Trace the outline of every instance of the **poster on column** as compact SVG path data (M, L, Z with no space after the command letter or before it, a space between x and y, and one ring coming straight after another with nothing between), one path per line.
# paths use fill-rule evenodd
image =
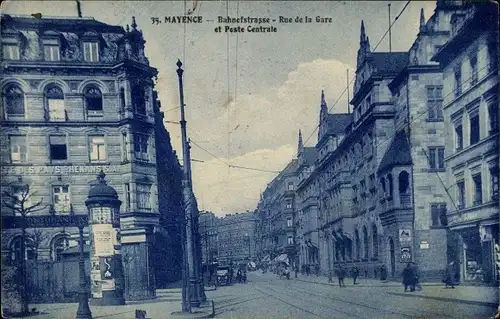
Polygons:
M101 257L108 256L112 256L114 252L113 241L114 243L113 237L115 233L111 224L93 224L92 228L94 243L94 250L95 256L99 256Z
M91 288L92 298L102 298L102 280L100 262L100 257L93 256L91 260Z

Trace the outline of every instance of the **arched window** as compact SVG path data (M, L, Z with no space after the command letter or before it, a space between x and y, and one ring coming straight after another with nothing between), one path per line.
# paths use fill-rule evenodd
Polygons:
M364 259L368 259L369 245L369 240L367 230L365 226L363 226L363 238L364 246L363 244L364 252Z
M145 94L145 93L144 89L140 86L135 86L132 90L132 105L135 112L142 115L146 115Z
M51 256L54 261L60 261L62 256L62 252L69 248L69 240L67 235L62 235L57 237L53 240L52 247L51 246L52 251Z
M409 190L409 174L405 171L403 171L399 174L398 179L398 184L399 194L407 194L407 193Z
M12 84L5 87L3 91L3 103L5 107L5 111L7 116L15 116L24 117L25 112L24 101L24 93L18 85Z
M23 259L23 255L21 245L22 238L23 237L19 236L12 240L10 247L11 261L14 263L19 263ZM26 237L25 241L25 245L24 260L32 260L36 259L36 252L34 243L32 238Z
M356 253L356 258L359 259L360 259L360 255L361 245L359 235L359 233L357 229L355 231L355 237Z
M46 119L50 120L63 121L66 119L66 114L64 104L64 96L63 92L59 86L53 85L48 85L45 91L46 115L47 113Z
M378 257L378 252L379 248L378 241L378 235L377 228L375 224L373 224L372 227L372 239L373 251L373 255L374 257Z
M103 108L103 100L101 91L95 86L89 86L85 88L84 94L85 104L88 112L102 112Z
M387 175L388 183L389 192L388 196L390 200L393 196L393 182L392 175L390 174Z

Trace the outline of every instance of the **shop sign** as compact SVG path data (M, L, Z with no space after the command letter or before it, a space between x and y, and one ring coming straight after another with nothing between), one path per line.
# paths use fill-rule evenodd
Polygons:
M101 170L105 173L119 173L120 169L120 165L41 165L34 165L32 166L2 166L1 171L3 175L46 175L61 174L66 175L89 174L98 174Z
M113 255L114 251L113 242L113 235L115 235L111 224L93 224L92 227L93 238L94 246L94 250L95 256L109 256Z
M411 242L411 230L409 229L400 229L399 232L399 239L400 243L407 243Z
M400 259L402 263L404 263L411 262L412 260L411 251L410 247L401 247L401 257Z
M115 290L115 280L113 279L104 279L106 280L102 280L102 291L108 291Z

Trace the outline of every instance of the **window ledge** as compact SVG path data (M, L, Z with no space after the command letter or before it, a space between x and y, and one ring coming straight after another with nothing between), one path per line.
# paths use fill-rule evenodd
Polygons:
M429 168L424 171L428 172L432 172L430 173L437 172L446 172L446 169L444 168Z
M426 122L432 123L430 122L444 122L444 118L428 118L427 117Z
M111 163L107 160L105 161L91 161L87 164L92 165L98 166L101 165L110 165Z
M428 228L433 229L446 229L447 227L448 226L437 225L435 226L431 226Z

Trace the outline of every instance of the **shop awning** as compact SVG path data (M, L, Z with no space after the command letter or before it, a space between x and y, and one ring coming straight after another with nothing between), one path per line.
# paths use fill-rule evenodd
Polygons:
M288 263L288 258L287 254L283 254L279 255L276 259L277 262L284 262Z

